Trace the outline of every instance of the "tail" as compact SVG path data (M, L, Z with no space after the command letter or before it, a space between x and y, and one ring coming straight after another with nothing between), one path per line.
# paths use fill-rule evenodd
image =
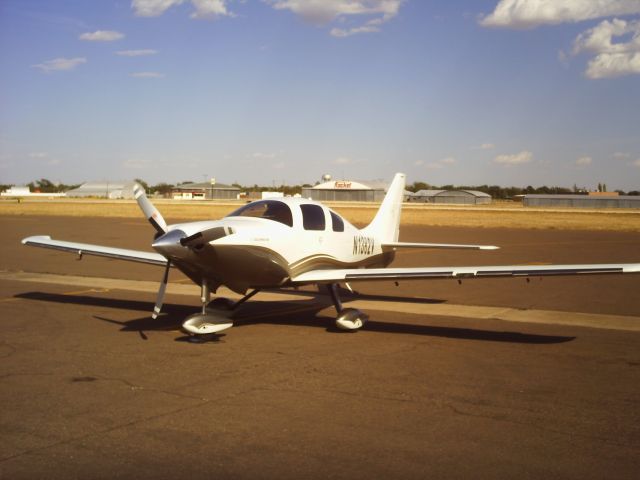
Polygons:
M378 238L381 243L398 242L400 219L406 178L405 174L400 173L396 173L384 199L376 215L370 224L363 229L363 233Z

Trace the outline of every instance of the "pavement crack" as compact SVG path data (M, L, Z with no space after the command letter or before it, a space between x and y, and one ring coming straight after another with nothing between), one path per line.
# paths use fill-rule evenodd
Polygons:
M195 408L199 408L212 402L207 401L177 409L124 423L110 428L77 436L25 451L5 457L0 457L0 464L26 455L35 454L58 446L71 444L75 442L84 440L97 435L104 435L120 429L137 425L146 422L158 419L171 415L179 414Z
M535 422L528 422L515 420L505 415L496 415L467 412L463 411L451 404L443 404L456 414L469 417L480 418L517 425L529 427L542 431L556 434L571 438L576 437L591 440L595 440L611 446L629 448L633 450L640 451L640 446L632 445L628 443L623 443L614 441L609 438L605 437L584 434L573 431L566 431L558 429L546 427Z

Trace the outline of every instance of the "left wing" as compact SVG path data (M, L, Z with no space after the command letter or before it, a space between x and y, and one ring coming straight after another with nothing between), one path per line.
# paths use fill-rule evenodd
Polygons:
M640 273L640 263L630 263L628 264L586 264L564 265L526 266L511 265L499 266L478 266L414 268L391 268L314 270L303 273L290 279L292 284L326 283L383 280L431 279L454 278L458 279L469 278L532 276L550 276L588 274L605 274Z
M158 253L103 246L73 242L55 240L48 236L33 236L22 239L22 243L26 245L54 249L76 254L80 257L85 254L149 264L163 266L167 265L167 259Z

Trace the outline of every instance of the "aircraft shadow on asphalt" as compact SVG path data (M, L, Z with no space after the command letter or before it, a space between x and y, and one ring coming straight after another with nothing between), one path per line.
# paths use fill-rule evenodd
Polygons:
M323 310L331 306L330 303L317 304L311 303L307 300L283 301L253 301L242 306L234 318L234 328L262 324L322 328L331 333L350 334L336 328L333 317L318 314ZM458 339L531 344L552 344L568 342L574 340L576 336L566 336L533 334L510 331L501 331L470 328L435 326L378 321L372 318L366 324L364 331L381 333L419 335ZM120 320L94 315L95 319L121 326L121 331L139 333L142 338L146 340L145 331L166 331L179 329L185 318L198 310L197 306L168 303L163 306L163 314L153 321L148 313L143 317L127 320ZM131 300L80 295L69 295L39 292L27 292L14 296L18 298L58 303L102 307L106 308L149 312L153 305L147 301ZM225 335L211 336L214 341ZM178 341L186 339L182 337Z

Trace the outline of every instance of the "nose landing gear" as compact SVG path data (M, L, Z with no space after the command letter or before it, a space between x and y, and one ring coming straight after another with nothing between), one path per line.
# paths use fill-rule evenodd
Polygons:
M259 292L258 289L253 290L236 302L226 298L220 297L210 301L210 293L209 286L204 281L201 287L201 297L202 309L200 313L193 314L186 318L182 325L183 329L194 338L205 339L210 335L218 333L233 326L232 315L235 309Z

